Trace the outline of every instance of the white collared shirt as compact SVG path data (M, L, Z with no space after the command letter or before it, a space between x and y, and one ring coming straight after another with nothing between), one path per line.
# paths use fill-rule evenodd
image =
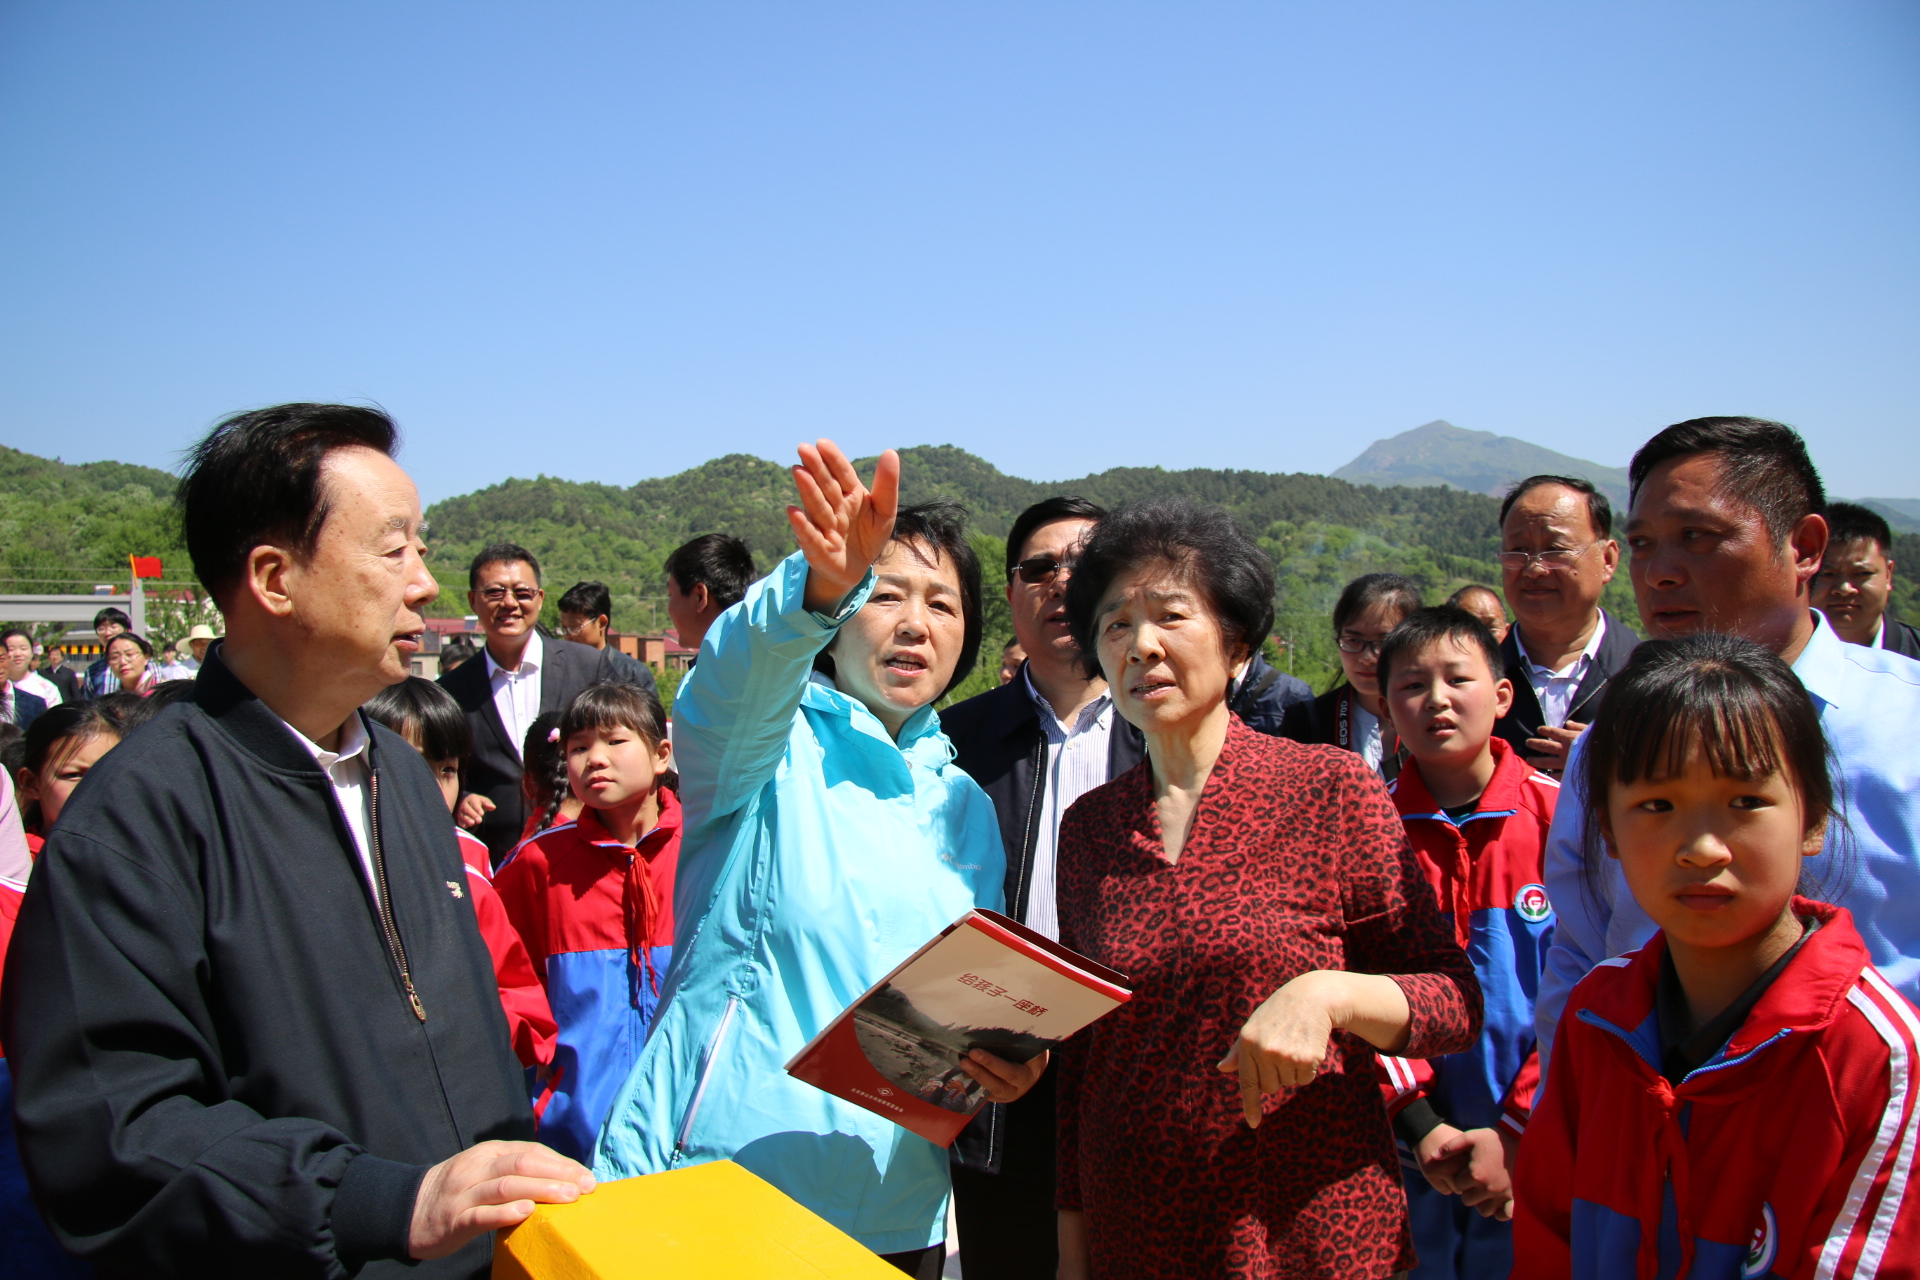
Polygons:
M16 682L18 687L43 699L50 709L64 701L59 687L37 672L30 672L21 680Z
M288 729L327 775L357 849L370 887L377 896L371 848L372 811L368 749L371 740L357 711L342 726L338 751L327 751L284 720Z
M1025 924L1057 942L1059 935L1056 887L1056 873L1059 825L1066 811L1078 798L1109 780L1109 751L1114 715L1111 696L1104 692L1082 709L1072 726L1062 723L1023 669L1022 678L1037 712L1048 746L1046 774L1035 783L1045 788L1036 831Z
M1352 749L1362 756L1369 768L1376 772L1380 770L1384 756L1384 743L1379 717L1361 705L1356 691L1351 710Z
M1872 638L1865 647L1871 648L1884 648L1884 641L1886 633L1886 620L1883 613L1876 623L1876 629Z
M1592 636L1580 654L1558 671L1534 663L1528 653L1517 622L1513 628L1516 644L1528 681L1534 692L1546 727L1559 727L1565 724L1572 709L1575 694L1588 673L1606 634L1606 614L1600 613Z
M517 758L522 756L525 736L540 713L543 643L538 631L530 633L518 668L510 671L498 665L489 651L483 650L494 702Z

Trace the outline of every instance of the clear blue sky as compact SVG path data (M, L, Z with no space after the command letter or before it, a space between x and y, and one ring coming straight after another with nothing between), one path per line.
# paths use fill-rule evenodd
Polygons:
M235 3L6 0L0 7L0 441L31 451L162 464L225 412L291 398L375 399L408 431L407 461L429 500L534 472L626 483L737 450L785 459L796 440L828 433L860 453L892 444L956 443L1030 479L1061 478L1123 463L1330 471L1376 440L1440 416L1615 465L1666 422L1710 412L1763 413L1801 426L1839 495L1920 496L1920 7L1904 0L1700 3L833 3Z

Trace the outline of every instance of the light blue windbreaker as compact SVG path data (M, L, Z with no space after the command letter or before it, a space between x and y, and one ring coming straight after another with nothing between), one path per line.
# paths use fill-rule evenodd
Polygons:
M676 949L648 1041L601 1130L595 1176L611 1180L730 1157L880 1254L923 1248L942 1240L949 1181L947 1151L889 1121L787 1076L784 1063L867 988L969 908L1002 908L1004 854L991 801L960 768L930 706L912 716L895 742L862 703L810 679L814 658L872 590L872 573L831 618L804 608L807 561L795 553L716 620L675 700L673 738L685 815L675 900Z

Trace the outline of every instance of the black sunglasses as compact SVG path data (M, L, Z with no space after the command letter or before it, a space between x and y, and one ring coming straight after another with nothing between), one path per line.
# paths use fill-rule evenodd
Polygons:
M1019 562L1015 567L1018 576L1030 585L1043 585L1052 581L1056 574L1063 570L1071 574L1075 562L1050 556L1035 556Z

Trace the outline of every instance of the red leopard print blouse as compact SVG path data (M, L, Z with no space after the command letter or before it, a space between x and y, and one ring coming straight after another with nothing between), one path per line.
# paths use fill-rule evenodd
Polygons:
M1404 839L1402 824L1381 782L1352 752L1267 738L1236 721L1200 801L1190 839L1175 864L1165 862L1147 762L1082 798L1066 815L1060 832L1059 903L1062 942L1132 977L1134 999L1074 1038L1059 1056L1058 1204L1085 1210L1096 1280L1163 1280L1168 1277L1386 1277L1415 1264L1400 1173L1369 1045L1342 1032L1335 1036L1329 1068L1307 1086L1269 1096L1260 1129L1245 1126L1236 1080L1215 1070L1254 1008L1284 983L1310 969L1342 969L1394 976L1413 1013L1407 1057L1462 1051L1480 1031L1482 993Z

